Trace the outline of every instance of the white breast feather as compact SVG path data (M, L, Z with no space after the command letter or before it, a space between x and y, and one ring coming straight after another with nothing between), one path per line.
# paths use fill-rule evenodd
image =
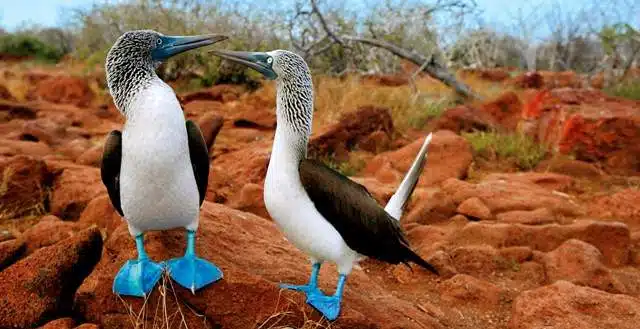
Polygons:
M123 131L122 162L120 178L121 198L122 208L132 234L137 234L149 230L160 230L181 227L196 229L199 209L199 196L189 156L187 135L184 116L173 90L158 78L149 88L139 93L127 111L127 118Z

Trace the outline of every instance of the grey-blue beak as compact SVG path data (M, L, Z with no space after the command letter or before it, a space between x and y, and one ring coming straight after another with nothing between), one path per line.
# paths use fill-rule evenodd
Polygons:
M228 37L224 35L214 34L209 35L187 36L160 36L158 45L152 52L152 58L157 61L162 61L181 53L189 50L209 45L228 39Z
M231 61L245 65L257 71L262 74L268 79L272 80L277 78L277 74L272 67L273 60L270 55L262 52L227 51L225 50L212 50L211 53L225 59L231 60Z

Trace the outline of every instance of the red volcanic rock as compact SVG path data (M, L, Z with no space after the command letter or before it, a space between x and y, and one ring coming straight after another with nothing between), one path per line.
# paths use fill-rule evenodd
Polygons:
M470 132L478 130L483 131L489 130L497 126L497 124L493 118L488 114L468 105L462 105L448 109L438 118L434 122L432 125L432 130L449 130L457 133L466 132Z
M522 116L523 106L518 96L513 92L508 92L486 102L462 105L446 110L432 125L433 130L447 129L458 133L479 130L502 129L515 130Z
M469 143L463 138L450 131L443 130L433 134L433 138L428 147L426 164L417 186L422 187L436 185L451 177L462 178L466 176L468 168L472 161L473 157ZM402 178L410 167L422 145L425 139L421 138L404 147L397 150L382 153L372 159L361 173L366 176L378 176L378 171L383 170L387 164L397 172L397 180L393 183L397 186Z
M439 273L439 277L443 279L447 279L452 277L457 274L457 270L453 264L453 260L449 254L441 250L437 250L437 251L430 253L424 258L427 262L435 267ZM422 255L426 255L428 254L418 249L418 253Z
M497 215L496 216L497 221L507 223L521 224L534 225L540 225L554 223L557 221L555 214L547 208L540 208L528 211L526 210L519 210L504 212Z
M38 329L72 329L75 327L76 321L71 318L62 318L50 322L43 326Z
M100 169L92 167L82 166L66 166L56 177L53 182L50 201L51 213L65 220L74 220L78 218L88 203L94 198L102 193L106 193L106 189L103 184L100 175Z
M550 173L544 173L526 172L524 173L498 173L490 174L484 177L483 181L503 181L527 183L534 184L549 190L566 191L574 184L574 178L565 175Z
M119 214L113 207L108 195L102 194L90 201L82 212L78 220L78 223L85 226L96 225L102 230L104 230L109 236L120 224L124 223L124 219Z
M269 328L274 322L270 317L281 312L291 312L285 317L279 318L278 326L301 328L307 320L319 321L320 317L318 313L304 304L304 294L281 290L278 286L279 282L303 283L309 278L309 264L307 258L286 241L273 223L251 214L235 210L222 205L205 202L201 211L200 225L197 236L196 250L200 256L217 264L225 272L223 279L193 294L175 284L166 283L168 291L166 299L168 314L174 314L177 310L175 293L183 311L190 309L201 316L196 318L191 311L184 311L189 328L215 327L244 329L264 325ZM411 302L401 300L383 289L359 269L354 269L350 276L345 290L341 316L338 320L331 324L332 328L442 328L437 320L415 308ZM95 270L85 281L76 295L76 312L86 320L106 328L119 328L131 326L128 308L123 306L122 301L112 293L113 278L125 261L136 256L135 245L125 225L121 225L106 242L104 255ZM159 261L182 255L185 243L184 229L164 232L152 232L145 235L145 246L151 258ZM147 307L147 314L151 314L158 302L165 302L156 288L146 302L139 298L122 297L137 315L142 307ZM319 282L321 289L332 292L338 277L333 265L328 264L323 267ZM151 326L152 319L148 317L147 326Z
M513 305L511 319L509 323L509 329L535 329L539 328L572 329L578 328L587 329L613 328L620 329L635 329L640 321L640 299L625 295L608 293L588 287L581 287L565 281L559 281L551 285L521 293L516 299Z
M95 145L88 149L75 159L77 164L96 167L101 167L102 158L104 147L103 145Z
M562 214L568 216L576 216L581 215L583 211L570 199L540 186L524 181L495 179L491 178L477 184L473 184L455 179L449 179L442 184L443 191L449 195L457 205L470 197L476 197L483 201L486 206L495 214L515 210L534 210L540 208L548 208L555 214Z
M527 246L535 250L547 252L556 248L568 239L578 239L595 246L603 255L603 262L610 266L620 266L630 263L630 234L629 229L625 224L613 222L590 221L584 220L568 225L551 224L538 226L514 224L494 224L482 222L469 223L459 230L454 232L450 239L452 244L464 246L485 244L497 247Z
M498 252L493 246L479 244L477 245L470 245L458 247L450 251L450 253L454 266L458 273L462 273L477 276L486 276L497 270L497 265L496 261L498 254Z
M51 247L42 249L6 269L0 273L0 289L3 293L0 297L0 322L3 326L23 328L38 326L70 312L75 292L85 278L91 271L100 258L102 250L102 240L98 229L89 229L78 234Z
M83 138L77 138L65 143L65 144L58 148L57 147L57 151L61 154L74 161L79 157L88 151L93 146L90 140Z
M3 113L3 118L5 121L9 121L17 119L30 120L35 119L37 115L38 109L30 105L32 104L26 104L10 101L0 99L0 113Z
M515 247L511 247L503 248L499 250L499 255L505 259L511 261L519 263L523 263L523 262L532 260L533 256L533 251L531 248L522 246L517 246Z
M445 230L436 226L426 225L419 225L407 231L407 238L416 249L420 249L422 246L429 245L445 240L448 234Z
M518 96L513 92L507 92L492 100L478 105L479 110L490 115L499 126L514 131L521 117L523 106Z
M523 74L515 77L507 81L507 84L515 86L519 88L529 88L540 89L545 86L545 82L543 77L540 73L536 72L527 72Z
M227 205L232 208L252 213L265 218L269 217L264 201L263 192L263 186L253 183L248 183L242 187L240 191L231 197Z
M421 200L408 214L405 221L409 223L430 224L435 222L447 220L456 214L457 205L449 195L441 191L438 191L430 196L425 200Z
M574 177L596 178L602 176L602 172L597 167L591 163L585 162L584 161L561 158L553 158L555 159L544 160L539 163L535 170L541 172L551 172Z
M388 150L391 142L389 135L385 131L379 130L370 134L358 142L357 148L361 150L370 152L376 154Z
M581 88L582 84L575 72L571 71L558 72L550 71L541 71L540 73L543 78L545 87L550 88Z
M491 309L497 307L504 291L492 283L464 274L458 274L453 277L443 282L438 286L441 291L441 298L444 302L454 306L467 306Z
M26 155L41 158L48 155L52 154L53 150L46 144L42 142L23 141L17 140L0 139L0 155L7 156L22 155Z
M30 254L39 249L48 246L53 245L63 240L73 236L87 226L73 222L66 222L61 220L57 217L52 215L48 215L41 218L38 223L24 232L23 237L26 243L26 253Z
M493 82L501 82L510 78L509 71L504 68L488 68L484 69L464 69L459 71L460 76L464 78L469 77L474 77L478 78L482 80Z
M596 198L589 203L589 214L603 218L623 219L628 223L635 226L640 226L640 190L632 188L628 188L613 194Z
M476 197L472 197L462 202L458 207L456 211L459 213L476 220L485 220L490 219L492 215L490 210L480 199Z
M25 244L23 239L14 239L8 241L0 242L0 271L7 267L13 263L22 256L25 250Z
M47 189L51 185L52 175L43 161L35 159L29 156L19 155L0 162L0 170L2 186L0 188L0 218L11 218L34 213L41 213L46 209Z
M185 104L194 101L199 100L210 101L227 102L237 100L244 91L242 86L236 85L226 85L215 85L210 88L189 93L185 94L179 96L181 103Z
M239 193L245 185L250 183L262 186L265 178L271 150L268 144L257 143L252 146L247 146L236 151L223 154L214 159L211 164L208 187L206 197L207 200L220 203L227 203Z
M552 146L562 153L571 153L579 160L602 163L609 172L617 174L632 174L640 172L640 102L611 97L597 90L568 89L568 88L552 90L550 103L554 104L541 115L539 122L538 139Z
M217 135L222 127L224 122L223 117L212 112L204 115L197 121L197 123L203 135L207 148L211 154L214 143Z
M11 93L5 86L0 84L0 100L4 100L15 101L15 99Z
M393 121L389 109L370 106L365 106L357 109L356 111L344 114L337 123L330 126L323 131L313 135L310 140L308 151L310 157L321 157L331 155L339 159L344 158L351 149L358 144L359 141L366 138L372 133L376 131L382 131L390 136L393 132Z
M63 76L56 76L44 80L38 83L29 98L42 100L53 103L64 104L71 104L80 107L86 107L91 104L95 96L89 85L87 80L79 77Z
M602 262L602 253L595 247L585 242L574 239L570 239L545 256L545 267L548 278L551 283L560 280L565 280L576 284L589 286L598 289L616 293L621 292L609 271Z
M99 326L95 324L86 323L81 325L80 325L74 328L75 329L100 329L100 326Z

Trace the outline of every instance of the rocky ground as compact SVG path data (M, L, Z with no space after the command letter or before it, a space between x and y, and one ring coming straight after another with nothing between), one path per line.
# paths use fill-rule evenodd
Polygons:
M547 76L497 77L486 72L487 78L517 85L520 89L486 101L452 107L421 131L396 132L389 109L374 105L349 110L333 124L317 128L311 140L310 155L340 159L357 152L367 164L351 177L366 186L382 204L392 195L428 131L435 131L424 173L402 221L413 248L437 267L441 275L365 259L349 276L341 318L330 324L304 303L302 295L278 289L278 282L305 282L310 268L304 256L285 240L267 215L261 196L275 124L274 100L265 93L246 93L239 87L223 85L179 95L187 118L197 120L210 146L212 161L209 186L197 239L198 252L224 269L225 279L194 294L165 279L147 300L112 295L112 278L125 260L135 257L134 243L120 217L112 208L100 179L99 164L105 135L112 129L121 129L123 118L94 91L99 78L74 78L61 72L33 71L18 78L29 82L29 90L18 97L0 84L0 328L308 328L494 328L523 329L546 328L638 328L640 311L640 103L610 97L595 89L581 89L576 85L557 85L541 90ZM469 144L460 134L472 130L520 131L569 156L551 155L533 170L524 172L476 157ZM160 261L182 254L184 245L183 231L149 233L145 238L150 257ZM322 268L320 286L332 292L337 278L334 265ZM382 77L371 84L397 80ZM16 75L5 68L0 75Z

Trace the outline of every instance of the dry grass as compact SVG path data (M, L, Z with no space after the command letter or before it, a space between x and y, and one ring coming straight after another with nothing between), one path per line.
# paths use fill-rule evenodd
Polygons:
M207 318L203 315L198 313L178 297L169 275L165 272L162 276L161 283L157 287L159 295L154 306L150 304L149 296L145 297L142 307L138 310L134 310L133 306L125 301L123 298L117 295L125 308L131 324L131 328L140 329L179 329L183 328L188 329L187 318L188 311L194 316L201 318L205 327L209 327ZM177 306L170 310L169 304Z
M0 227L4 225L2 223L17 217L23 217L28 218L41 216L45 214L47 208L46 204L50 192L46 186L38 186L39 191L39 195L36 200L38 202L32 202L35 200L24 200L18 203L14 202L13 203L7 202L0 203ZM11 188L24 189L22 190L28 193L30 186L18 185L12 185L12 179L16 169L8 165L0 174L0 199L9 193Z
M288 305L287 310L284 311L280 310L280 305L283 298L281 293L276 304L274 313L261 323L256 325L256 329L331 329L332 327L331 322L322 317L320 321L311 320L306 310L307 310L304 303L300 303L287 297L285 301ZM295 316L295 312L290 310L292 307L303 316L303 325L300 327L292 327L291 325L285 324L287 318ZM283 290L279 291L282 293Z
M417 129L423 128L429 119L439 116L443 111L455 105L459 100L450 88L435 80L425 77L417 80L415 86L419 93L415 93L410 85L396 86L382 86L365 82L359 76L350 76L343 78L337 78L325 76L315 76L314 81L315 104L314 125L314 131L321 127L337 122L344 113L353 111L362 106L373 105L390 109L396 130L402 133L410 128ZM473 77L469 77L464 81L478 93L488 98L501 94L507 91L502 84L483 81ZM253 94L275 104L276 91L274 82L268 81Z
M205 316L194 309L177 295L174 284L169 275L165 272L157 289L158 296L153 303L148 295L145 299L142 306L137 310L128 302L117 294L124 307L132 328L139 329L190 329L187 319L200 318L202 322L202 327L208 328L215 327ZM319 321L312 320L306 312L307 309L304 304L285 297L281 294L274 308L274 313L262 322L255 325L255 329L332 329L331 322L323 318ZM299 327L294 327L287 323L292 317L297 324L301 313L303 317L303 325Z

